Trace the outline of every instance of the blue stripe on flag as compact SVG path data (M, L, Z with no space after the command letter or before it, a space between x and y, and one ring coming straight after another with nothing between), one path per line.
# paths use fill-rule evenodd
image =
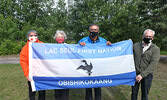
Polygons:
M114 75L105 76L89 77L67 77L69 78L65 77L33 77L35 84L36 91L51 89L65 89L72 88L70 89L81 88L89 88L102 87L106 87L120 85L134 85L135 81L136 72L134 71L135 72L131 72L122 74Z

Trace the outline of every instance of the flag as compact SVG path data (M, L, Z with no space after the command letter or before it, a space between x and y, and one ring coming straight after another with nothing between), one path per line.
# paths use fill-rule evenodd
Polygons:
M64 44L42 43L30 43L29 46L29 77L31 80L32 91L37 91L51 89L63 89L86 88L90 88L105 87L121 85L134 85L135 81L136 72L135 70L133 54L132 45L133 44L131 40L127 40L116 43L115 43L109 46L105 44L86 44L86 46L81 46L78 44Z

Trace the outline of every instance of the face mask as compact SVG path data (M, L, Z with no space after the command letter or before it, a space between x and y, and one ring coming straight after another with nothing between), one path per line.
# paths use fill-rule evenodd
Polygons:
M64 42L64 38L56 38L57 43L63 43Z
M146 44L150 43L152 40L152 38L148 38L144 37L143 40Z
M38 40L37 36L31 36L33 37L29 37L29 41L32 42L36 42Z
M98 32L90 32L90 36L93 38L97 36L98 34Z

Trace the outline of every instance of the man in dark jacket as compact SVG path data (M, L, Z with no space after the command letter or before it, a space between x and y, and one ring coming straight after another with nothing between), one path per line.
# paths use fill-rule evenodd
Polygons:
M154 38L155 32L153 31L154 30L148 29L146 30L145 30L142 39L143 37L143 41L138 43L135 43L133 46L134 56L136 72L137 76L136 77L136 82L134 86L132 86L132 89L131 100L137 100L138 90L139 90L139 86L141 83L142 100L148 100L148 98L149 90L150 90L153 77L153 72L159 61L160 57L160 51L159 47L152 43L152 41Z

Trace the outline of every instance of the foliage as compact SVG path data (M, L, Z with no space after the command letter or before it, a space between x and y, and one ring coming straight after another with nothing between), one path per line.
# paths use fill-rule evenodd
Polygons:
M23 46L25 45L25 42L22 41L18 42L14 42L11 40L5 40L5 41L1 43L0 48L0 55L5 55L18 54Z
M138 9L138 14L140 17L140 26L142 31L143 31L147 28L154 29L156 33L154 41L161 49L162 50L167 50L167 46L165 44L167 43L166 39L167 35L167 13L166 15L167 9L167 1L165 0L139 0L137 1Z
M54 0L0 0L0 45L5 44L6 40L10 40L15 43L22 41L26 42L27 38L26 35L28 31L33 29L37 31L39 35L39 40L50 43L56 42L53 38L54 34L55 34L56 30L64 30L67 34L68 38L66 42L69 43L76 43L82 38L89 35L88 30L89 25L93 23L100 25L100 36L105 38L113 43L131 38L134 42L141 41L141 37L144 30L148 28L155 30L156 34L154 40L155 43L159 46L161 50L167 50L167 17L166 13L167 11L167 0L74 0L74 4L68 5L66 4L65 0L59 0L55 8L54 5ZM11 54L11 52L2 54Z
M160 54L163 55L167 55L167 51L160 51Z
M14 41L18 39L17 34L18 36L19 31L18 33L17 26L17 24L13 21L13 17L9 17L5 18L0 14L0 45L1 43L1 42L7 39L14 40Z
M135 14L136 9L137 9L135 4L132 3L134 2L130 2L123 4L117 2L105 0L85 0L83 1L75 0L75 2L74 6L71 6L69 12L70 12L69 16L70 22L69 20L70 26L70 30L71 28L74 34L75 34L74 38L76 38L78 42L78 40L85 36L88 36L88 27L91 23L98 24L100 27L100 36L101 36L112 42L118 42L118 41L127 39L132 38L136 39L135 34L133 34L137 32L136 30L138 27L137 22L138 24L138 19L136 15Z

